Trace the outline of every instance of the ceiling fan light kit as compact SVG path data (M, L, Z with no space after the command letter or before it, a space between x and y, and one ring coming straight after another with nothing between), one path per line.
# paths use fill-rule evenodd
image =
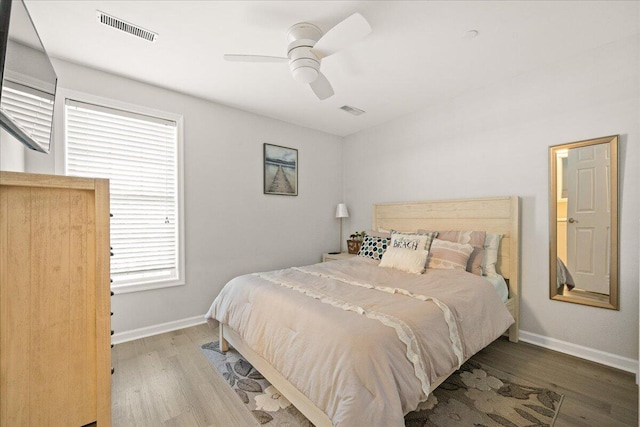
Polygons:
M291 69L294 80L300 83L306 84L310 84L318 78L319 74L318 69L311 66L301 66L298 64L292 64Z
M323 100L334 95L334 90L325 76L320 72L321 60L325 57L337 52L344 47L356 42L371 32L371 27L364 17L356 12L335 26L325 34L316 25L306 22L296 23L287 30L287 38L289 42L287 50L287 58L269 56L228 54L224 55L224 59L228 61L247 62L283 62L288 61L290 70L295 81L309 85L319 99Z

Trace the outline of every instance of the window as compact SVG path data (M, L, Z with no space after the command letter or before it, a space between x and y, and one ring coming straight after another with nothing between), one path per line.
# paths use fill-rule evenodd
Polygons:
M175 121L85 103L67 99L65 105L66 129L66 171L68 175L110 178L111 242L112 251L111 264L112 287L123 292L181 284L183 266L179 233L181 232L178 186L178 129Z

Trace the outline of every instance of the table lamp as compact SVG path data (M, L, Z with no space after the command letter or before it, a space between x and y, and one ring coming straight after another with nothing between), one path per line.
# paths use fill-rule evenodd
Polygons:
M349 213L346 204L342 203L341 203L337 205L335 217L340 219L340 244L339 248L341 252L343 240L343 218L347 218L349 217Z

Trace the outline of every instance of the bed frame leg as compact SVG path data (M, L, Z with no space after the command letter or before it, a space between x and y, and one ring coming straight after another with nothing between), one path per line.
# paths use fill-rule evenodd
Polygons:
M512 342L517 343L519 340L519 326L517 322L513 325L508 330L509 341Z
M223 332L224 325L220 322L219 329L219 347L221 352L225 353L229 350L229 346L227 341L224 337L224 330Z

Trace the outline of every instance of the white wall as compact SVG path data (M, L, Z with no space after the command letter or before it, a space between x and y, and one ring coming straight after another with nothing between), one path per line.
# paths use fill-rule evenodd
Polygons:
M113 328L117 333L204 314L224 284L236 275L253 272L318 262L323 252L336 250L340 225L334 217L335 207L342 199L341 138L248 113L131 80L57 60L53 62L62 88L74 90L184 116L184 150L186 250L186 286L118 295L112 298ZM263 194L263 146L265 142L299 149L299 196L268 196ZM50 155L27 153L27 172L53 173L57 170L54 162L62 141L59 128ZM57 115L55 124L60 124L61 115Z
M518 195L522 200L522 275L521 330L631 359L638 358L638 223L640 207L638 168L640 161L640 40L636 37L616 42L449 101L442 104L346 138L343 155L345 198L351 214L344 233L371 227L371 205L378 202ZM549 300L548 271L549 230L548 211L548 146L614 134L620 134L620 312Z
M25 168L25 146L19 141L3 129L0 129L0 170L5 171L24 172Z

